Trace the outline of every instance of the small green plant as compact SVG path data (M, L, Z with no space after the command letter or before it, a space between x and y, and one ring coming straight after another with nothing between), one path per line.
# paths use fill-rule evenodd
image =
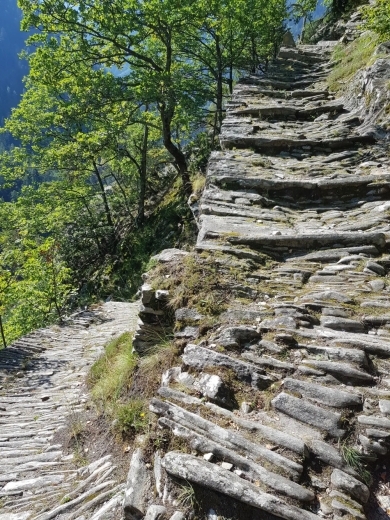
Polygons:
M61 504L63 504L67 503L71 500L70 497L66 496L61 500Z
M344 441L340 447L341 453L344 460L349 466L357 471L362 478L365 483L369 485L371 478L370 472L366 468L365 464L364 464L362 456L358 450L354 448L347 446L346 441Z
M181 491L178 497L178 501L183 507L188 508L195 509L198 505L198 503L196 499L195 492L193 487L188 481L187 484L181 486Z
M148 423L147 416L145 412L145 401L138 399L131 399L128 403L120 406L117 410L116 415L118 422L115 427L122 432L128 433L132 432L137 433L144 430Z

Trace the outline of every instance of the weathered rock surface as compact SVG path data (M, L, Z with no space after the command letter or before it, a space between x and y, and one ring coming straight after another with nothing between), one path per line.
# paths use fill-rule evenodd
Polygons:
M167 473L248 503L282 519L296 512L271 511L266 501L257 506L247 485L257 481L262 489L304 503L311 497L285 481L298 485L304 473L291 471L290 463L274 460L264 448L284 455L304 467L314 488L321 490L321 497L299 513L329 518L365 518L361 504L368 499L368 491L357 470L348 465L340 438L364 465L387 453L390 431L389 383L385 379L390 369L390 321L388 289L390 222L390 172L384 143L380 139L386 133L374 120L379 111L378 103L350 93L344 98L335 99L324 81L334 65L328 60L336 42L320 42L316 45L292 47L288 44L266 74L248 76L237 83L221 130L221 151L213 152L209 161L205 190L198 203L198 252L209 253L226 277L230 266L245 261L251 264L244 283L232 281L233 302L211 334L197 337L199 343L185 346L181 360L193 379L211 373L233 387L236 401L218 406L193 392L189 395L165 384L159 391L165 402L151 402L151 410L159 415L159 424L187 442L196 456L168 453L165 458ZM390 62L385 60L367 71L367 88L384 103L387 98L384 78L390 79ZM357 32L358 17L347 23L347 39ZM353 81L363 91L363 71ZM213 517L218 516L217 506L212 505ZM283 478L274 477L281 470ZM241 293L233 290L240 285Z

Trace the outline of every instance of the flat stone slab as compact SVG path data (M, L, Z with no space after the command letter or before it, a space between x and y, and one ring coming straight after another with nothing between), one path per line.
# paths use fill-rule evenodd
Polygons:
M362 397L353 394L345 392L336 388L330 388L325 386L307 382L296 379L286 378L284 381L284 389L295 393L299 393L303 396L330 407L342 408L353 407L362 405Z
M275 380L268 376L264 375L264 372L259 369L255 366L233 358L227 355L212 351L205 348L190 344L184 350L182 357L184 363L190 366L200 369L207 367L218 366L227 368L233 370L239 379L256 388L267 388Z
M291 505L286 503L274 496L264 493L256 486L242 479L233 473L203 459L186 454L175 452L168 452L163 461L165 469L168 473L183 480L194 483L225 495L271 514L287 520L318 520L317 515Z
M355 368L348 363L344 363L328 361L304 360L304 364L319 370L330 374L341 381L348 384L359 385L359 384L368 385L375 383L375 379L369 374Z
M303 399L299 399L286 393L282 393L272 400L272 405L275 409L300 421L325 431L331 436L337 438L343 437L345 431L340 428L341 415L324 409L309 403Z

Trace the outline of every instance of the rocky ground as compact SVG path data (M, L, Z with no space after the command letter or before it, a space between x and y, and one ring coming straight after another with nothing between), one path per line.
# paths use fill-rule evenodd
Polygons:
M60 442L62 432L73 432L86 412L85 406L88 401L84 380L90 366L102 352L106 343L120 334L134 329L137 317L138 304L109 302L92 311L79 313L71 318L65 326L57 326L33 332L0 352L0 516L1 520L53 519L103 519L106 512L114 513L116 509L120 518L124 486L117 479L115 466L109 452L102 458L97 458L94 453L69 453ZM77 457L84 457L83 464L78 464ZM93 461L88 464L87 457Z
M210 518L312 520L319 518L354 520L389 518L390 498L387 455L390 437L390 288L388 276L390 265L390 172L387 137L379 125L367 124L365 110L370 105L336 97L327 90L326 79L333 66L329 58L336 42L320 42L316 45L283 49L267 76L251 76L238 82L221 132L222 151L211 154L204 193L193 209L200 219L196 256L170 250L160 258L165 267L158 281L162 290L152 295L157 283L151 272L143 289L142 319L150 325L162 312L161 299L177 297L179 289L162 281L188 262L182 283L188 285L189 265L212 266L216 285L225 279L232 297L223 314L212 318L202 311L202 299L176 311L176 338L183 343L182 364L165 372L158 396L151 400L150 409L161 427L185 443L155 460L155 476L147 468L140 449L134 454L132 478L154 479L158 492L152 507L162 507L161 519L169 504L177 504L177 482L187 482L187 492L197 498L188 509ZM148 503L128 492L125 501L125 517L131 519L135 509L145 515ZM383 76L375 78L377 91L390 79L389 60L383 57L374 67L382 67ZM136 338L140 350L145 347L141 322Z

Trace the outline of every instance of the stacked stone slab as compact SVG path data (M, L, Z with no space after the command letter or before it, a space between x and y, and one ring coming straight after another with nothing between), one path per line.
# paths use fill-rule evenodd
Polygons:
M90 366L104 351L105 344L121 334L134 328L138 308L137 304L109 302L97 310L78 313L70 318L67 324L36 331L20 339L6 349L0 350L0 377L1 381L0 410L1 431L0 436L0 520L48 520L53 518L72 519L108 519L120 514L125 485L119 481L112 455L105 453L103 457L92 453L83 455L92 459L90 464L79 466L75 463L73 453L67 455L62 445L54 440L60 438L62 430L66 431L72 423L83 419L86 413L85 407L89 399L83 384Z
M139 316L136 330L134 334L132 343L134 351L141 354L145 354L150 353L154 346L162 340L167 332L169 327L169 312L167 308L167 300L169 295L168 291L160 290L154 291L151 285L144 283L140 289L141 299L141 303L139 311Z
M235 300L229 323L221 326L217 332L184 347L183 365L165 374L159 397L151 401L151 410L159 416L159 425L188 442L192 453L169 452L163 460L167 477L179 478L250 506L266 517L296 520L323 518L366 519L366 505L370 495L363 464L379 461L388 452L390 435L390 304L388 287L390 216L390 169L386 147L373 132L366 132L362 114L348 112L343 99L335 99L324 82L332 67L329 56L336 42L321 42L317 45L283 49L267 75L246 77L237 83L223 124L221 138L222 151L214 152L209 162L205 192L200 201L198 253L230 254L232 264L245 261L257 266L247 280L250 304ZM243 402L239 411L210 397L198 385L196 394L189 383L185 393L176 384L186 385L188 369L193 380L221 367L234 375L240 383L258 390L265 398L271 394L270 409L257 410ZM361 466L350 467L343 443L360 454ZM278 261L271 270L263 266L265 254Z

